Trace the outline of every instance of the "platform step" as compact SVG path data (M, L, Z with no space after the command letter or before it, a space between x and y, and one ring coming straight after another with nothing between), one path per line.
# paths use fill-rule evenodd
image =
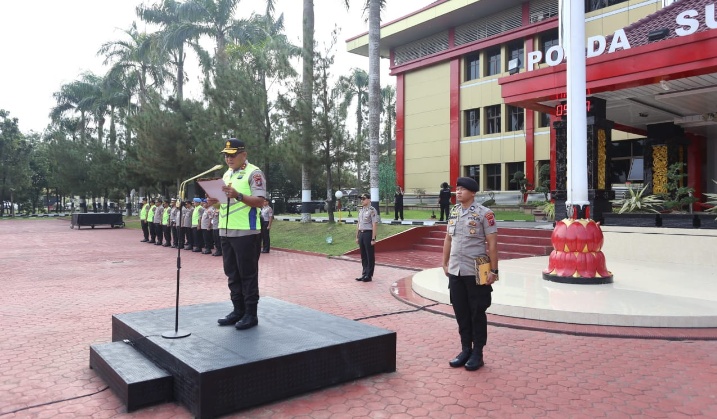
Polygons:
M443 247L441 243L440 247L439 245L426 244L422 242L414 244L413 249L421 251L430 251L440 253L443 251Z
M128 413L141 408L174 400L173 391L173 380L172 376L145 357L131 345L121 341L102 344L90 345L90 366L108 385L126 406Z

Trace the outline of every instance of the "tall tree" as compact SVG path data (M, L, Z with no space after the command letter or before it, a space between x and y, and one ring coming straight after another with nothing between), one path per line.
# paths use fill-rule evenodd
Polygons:
M309 210L309 203L311 200L311 195L310 172L311 164L309 163L312 152L313 124L312 126L313 112L313 92L314 48L314 7L313 0L303 0L303 23L302 27L303 31L302 66L302 89L300 103L300 109L302 128L302 134L301 138L302 146L302 183L302 199L301 222L311 222L311 217Z
M105 64L112 64L108 76L135 82L137 86L133 86L133 91L137 92L140 102L140 106L146 102L149 89L153 87L161 87L169 75L165 67L166 63L165 57L161 55L162 50L157 47L159 39L157 35L138 32L135 21L132 26L123 32L129 36L129 40L110 41L102 45L98 53L105 56ZM121 78L117 73L126 75Z
M379 202L380 198L379 191L379 174L378 170L379 158L379 137L381 98L380 85L380 57L379 53L380 33L380 13L382 0L368 0L369 12L369 92L369 128L370 176L371 198L372 204L380 213Z
M382 133L384 148L389 161L393 161L392 156L394 141L394 126L396 114L396 94L395 87L388 85L381 89L382 104L381 112L383 116L384 126Z
M368 105L368 83L369 79L368 75L364 70L357 68L353 68L349 76L343 76L339 79L344 97L343 107L348 107L355 101L356 110L355 115L356 126L355 143L356 153L355 157L356 167L357 183L356 187L359 192L361 188L362 170L363 143L365 138L364 133L365 110Z
M159 34L158 46L166 51L170 59L171 64L175 67L174 88L175 94L177 101L181 103L183 99L184 84L186 79L185 72L185 61L186 57L185 48L186 43L197 38L199 33L196 27L191 24L185 24L180 13L180 3L174 0L164 0L159 4L155 4L151 6L141 5L137 7L136 11L138 16L144 21L160 25L161 29Z
M29 186L27 181L30 177L28 171L28 163L30 151L30 147L19 129L17 118L11 118L9 112L0 108L0 203L4 202L15 191ZM0 205L0 213L1 215L5 205Z

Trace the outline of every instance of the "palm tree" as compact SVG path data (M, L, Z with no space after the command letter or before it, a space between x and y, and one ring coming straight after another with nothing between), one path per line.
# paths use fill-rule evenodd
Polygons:
M355 98L356 104L356 110L355 114L356 124L356 154L357 176L357 190L361 189L361 177L362 163L361 159L363 147L363 135L364 113L365 108L368 104L368 88L369 76L364 70L357 68L353 68L349 77L343 76L339 79L344 96L344 100L343 107L349 107Z
M186 24L181 20L180 13L180 3L173 0L163 0L162 4L156 4L151 6L139 5L136 10L139 17L146 22L158 24L162 27L159 42L160 47L167 51L172 65L176 68L175 85L175 93L177 101L181 103L183 99L183 87L185 80L185 74L184 67L186 55L184 51L186 43L197 38L199 34L196 27L191 24Z
M396 109L396 94L395 87L388 85L381 89L382 105L381 113L384 115L384 124L383 137L389 162L392 162L393 141L394 135L394 125Z
M140 33L134 21L132 25L125 33L130 37L129 41L121 40L108 42L102 45L98 53L105 56L104 64L113 64L108 75L113 78L120 79L119 73L125 73L124 79L137 82L136 90L139 96L140 104L145 104L149 87L161 87L168 77L168 73L164 66L166 62L165 57L161 55L162 49L158 48L159 39L156 34Z
M66 114L80 113L80 136L82 143L87 143L88 116L91 116L95 121L97 128L98 142L102 144L105 118L108 110L104 95L102 78L92 73L88 72L83 74L80 79L64 85L61 87L60 91L52 94L58 104L51 109L50 117L53 122L59 122Z
M245 21L233 19L239 0L189 0L184 3L180 3L178 10L182 30L198 36L208 36L215 40L215 54L213 64L217 75L222 76L228 69L227 45L232 39L246 41L249 35L246 29L248 25ZM273 0L267 0L271 5L273 11ZM200 53L200 59L208 57Z

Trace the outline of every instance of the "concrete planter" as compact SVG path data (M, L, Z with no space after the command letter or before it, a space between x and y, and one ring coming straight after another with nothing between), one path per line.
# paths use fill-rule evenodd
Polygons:
M604 220L603 225L608 226L652 227L679 228L698 228L717 229L717 222L714 215L710 214L702 213L687 214L677 213L655 214L651 213L626 213L622 214L612 213L603 213Z

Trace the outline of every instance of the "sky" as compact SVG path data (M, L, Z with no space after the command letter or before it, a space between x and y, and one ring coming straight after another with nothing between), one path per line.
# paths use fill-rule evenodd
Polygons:
M3 45L0 69L0 108L10 112L10 118L18 118L20 130L25 133L43 131L49 123L49 111L56 104L52 95L64 85L78 79L82 73L90 71L102 76L108 69L97 52L103 43L127 38L124 32L136 20L140 30L154 31L155 27L147 26L136 17L135 9L139 4L151 5L160 1L156 0L4 0L0 12L0 39ZM343 0L314 0L315 16L315 38L318 50L323 51L330 40L330 34L336 24L340 28L333 70L333 74L347 74L352 67L359 67L368 71L368 58L346 52L345 40L368 31L363 14L364 0L351 0L351 9L346 11ZM284 13L285 31L290 41L301 46L302 0L275 0L276 14ZM430 3L434 0L388 0L382 15L382 21L387 22L406 15ZM253 12L262 14L265 10L265 0L239 0L236 18L248 17ZM188 95L196 99L201 96L197 81L200 74L199 68L189 68ZM381 85L394 84L396 79L388 75L388 60L382 60Z

